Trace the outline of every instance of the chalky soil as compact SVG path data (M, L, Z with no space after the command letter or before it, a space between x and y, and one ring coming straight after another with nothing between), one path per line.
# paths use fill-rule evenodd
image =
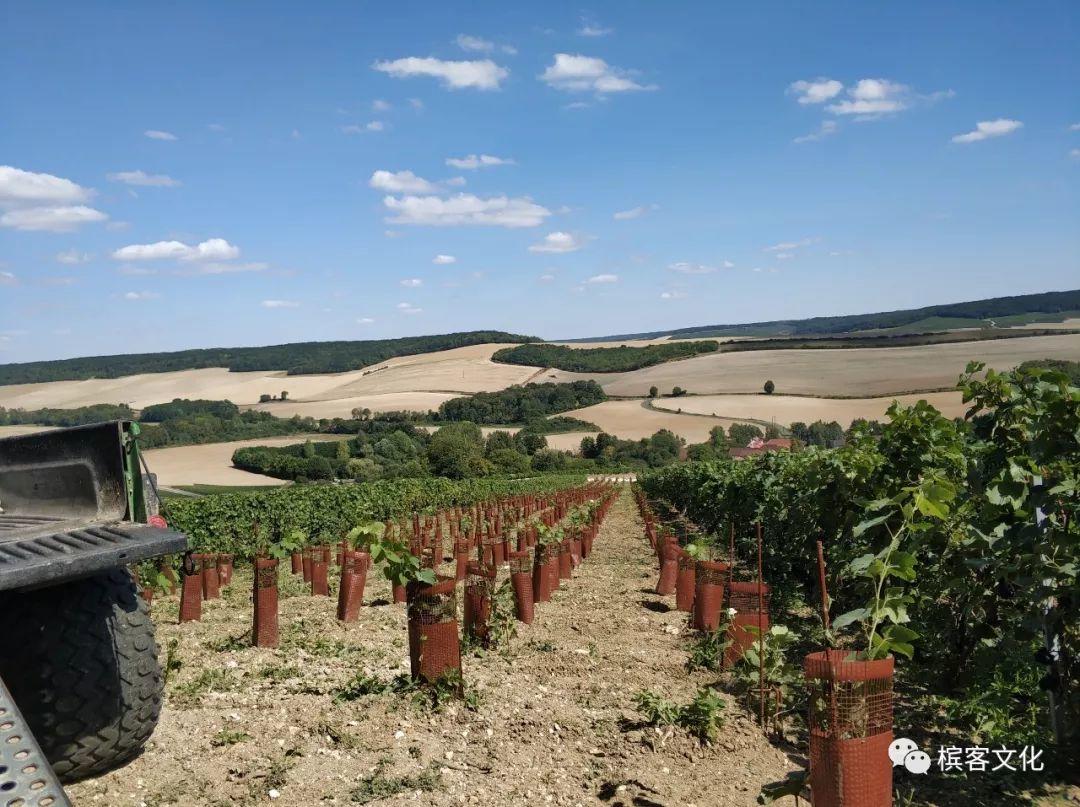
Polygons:
M463 674L469 701L452 701L437 711L414 703L414 694L390 691L362 694L349 686L358 673L385 681L410 670L405 606L392 604L387 581L371 573L357 622L337 622L335 597L316 597L282 564L279 648L250 647L251 569L240 567L220 599L204 603L202 621L177 624L178 597L154 600L162 662L171 643L173 660L161 722L145 754L124 768L68 788L75 804L119 806L394 804L433 805L658 805L707 807L754 804L761 784L781 779L795 765L766 741L751 718L730 697L716 744L703 745L680 729L643 727L631 699L641 689L684 704L715 674L685 671L687 615L674 610L674 598L652 594L658 573L631 496L624 491L609 513L588 557L546 602L536 603L533 625L519 625L509 650L463 653Z

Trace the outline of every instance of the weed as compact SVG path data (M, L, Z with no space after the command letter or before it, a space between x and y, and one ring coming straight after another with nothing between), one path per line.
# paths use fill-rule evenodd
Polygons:
M379 761L374 772L361 780L360 784L350 792L349 797L354 804L366 804L400 794L412 791L432 792L442 787L438 767L433 763L419 774L396 777L384 775L390 761L384 758Z
M236 678L223 669L217 668L205 669L192 679L175 687L172 694L172 700L174 704L182 708L190 708L201 703L203 696L212 692L223 692L236 690L238 683Z
M312 625L301 619L282 631L280 646L284 651L302 650L313 656L321 658L329 658L348 659L365 653L364 649L346 643L338 639L333 639L318 635L319 627Z
M493 590L491 597L491 612L489 622L489 642L500 649L507 658L511 652L511 642L517 635L516 600L514 591L511 582L508 577L503 583Z
M334 702L338 703L357 700L363 697L392 693L404 696L409 696L414 707L439 711L449 702L461 700L470 711L478 711L482 700L480 692L475 689L466 689L459 671L452 671L430 684L415 681L404 673L387 680L361 671L343 686L335 691Z
M325 737L335 746L349 750L354 750L363 747L363 743L358 736L328 721L323 721L312 728L311 733L316 736Z
M700 689L692 701L681 709L679 724L702 741L710 743L715 741L717 731L723 724L723 711L725 703L712 688L705 687Z
M163 667L163 685L167 685L172 675L182 667L182 662L178 656L179 639L173 638L168 641L166 648L166 656L165 663Z
M291 679L300 677L301 673L297 667L289 665L271 664L261 668L257 671L256 676L276 682L280 682Z
M713 671L721 671L723 663L724 655L731 642L727 630L721 629L714 631L707 631L699 634L697 638L693 640L688 650L688 658L686 664L687 671L691 672L698 669Z
M548 640L538 641L534 639L530 639L527 644L530 647L540 652L556 652L557 648L552 642Z
M677 704L663 699L658 695L648 690L637 693L634 697L635 706L648 724L658 726L669 726L678 724L680 708Z
M710 743L715 740L717 729L723 725L723 716L724 702L712 688L706 687L700 689L693 699L684 706L664 699L648 690L637 693L634 697L635 705L648 724L656 726L678 726L685 729L703 742Z
M211 747L226 747L252 739L250 735L242 731L227 729L221 729L210 741Z
M334 702L338 703L356 700L362 697L383 694L390 692L404 693L413 690L416 686L407 675L402 674L392 679L388 680L360 671L349 681L334 692Z
M206 649L215 652L219 652L240 651L251 647L251 634L249 629L237 635L225 637L204 642L203 645Z

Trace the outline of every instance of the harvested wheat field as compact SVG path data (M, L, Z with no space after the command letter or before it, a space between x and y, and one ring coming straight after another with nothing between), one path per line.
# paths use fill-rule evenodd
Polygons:
M409 671L405 606L390 604L387 582L370 580L358 622L346 625L335 620L335 598L311 597L286 568L281 570L281 646L277 650L250 648L250 574L241 570L221 600L204 603L203 621L178 625L176 597L153 603L161 653L172 661L161 721L144 755L118 771L69 787L74 803L130 807L174 805L216 807L273 803L282 807L378 802L426 805L554 805L666 805L670 807L739 807L752 804L761 784L782 778L794 765L782 750L769 744L739 704L725 694L724 724L715 743L706 746L680 728L644 727L631 698L642 689L685 703L716 674L685 671L686 617L650 593L656 569L632 498L624 491L601 528L592 553L548 603L539 603L532 626L519 625L508 650L462 654L466 697L435 708L420 692L382 691L375 683Z
M594 377L611 395L645 396L652 385L667 393L677 384L694 393L760 392L765 381L772 378L779 393L804 395L879 396L953 387L968 361L979 360L1001 371L1033 358L1080 359L1080 333L985 342L959 343L900 348L755 351L713 354L657 365L628 373L584 374L555 371L544 374L562 382Z
M766 395L760 394L688 396L675 399L664 399L653 403L655 407L673 411L681 406L683 412L732 418L751 418L785 425L798 421L809 423L817 420L836 421L845 429L857 418L884 420L886 411L895 399L907 407L924 399L948 417L962 417L969 407L962 403L962 394L957 391L935 393L850 399L819 398L790 395Z
M7 408L69 408L104 403L125 403L137 409L177 398L228 400L239 405L256 405L261 394L277 395L284 389L296 403L315 401L330 402L348 399L337 414L319 415L347 417L356 405L351 399L378 394L432 392L467 393L501 389L516 383L524 383L540 369L494 363L490 359L494 351L509 345L487 344L397 358L359 370L336 374L288 375L284 372L230 372L224 367L137 375L113 379L95 379L0 386L0 406ZM282 412L276 402L267 411ZM335 412L332 403L326 411Z
M232 455L239 448L251 446L284 446L303 442L308 439L325 441L349 439L353 435L312 434L186 446L151 449L143 452L151 472L156 474L160 484L168 486L201 484L242 486L247 485L282 485L287 483L282 480L238 469L232 466Z
M692 414L681 414L651 409L644 400L618 400L605 402L566 413L567 415L595 423L604 431L617 437L636 440L651 436L660 429L667 429L684 438L692 444L707 441L710 430L719 425L729 427L732 423L741 422L739 418L715 418Z

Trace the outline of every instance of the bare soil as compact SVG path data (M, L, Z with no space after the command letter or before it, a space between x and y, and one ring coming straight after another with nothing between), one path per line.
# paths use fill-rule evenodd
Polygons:
M433 709L409 693L386 692L337 702L334 695L360 672L387 680L409 669L404 606L391 604L386 581L370 580L359 622L344 626L334 619L335 598L311 598L285 568L282 572L281 649L248 648L250 621L250 573L241 569L222 599L204 604L203 622L178 625L176 597L154 601L163 663L168 653L172 664L161 722L145 753L125 768L69 788L75 803L117 806L402 803L425 805L746 805L753 804L761 784L779 779L795 764L768 742L738 704L726 696L726 720L715 745L704 745L681 729L660 730L642 725L631 698L644 688L683 704L714 676L685 672L685 618L652 595L656 570L632 498L624 493L608 515L589 557L550 602L539 604L533 626L521 626L508 651L466 652L463 663L468 698Z

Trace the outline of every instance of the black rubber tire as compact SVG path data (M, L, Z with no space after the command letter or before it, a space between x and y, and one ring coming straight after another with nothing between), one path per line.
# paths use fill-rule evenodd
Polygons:
M66 783L108 771L138 755L156 726L160 711L163 686L152 622L145 602L138 596L132 576L122 568L102 575L36 591L0 595L0 673L59 778Z

